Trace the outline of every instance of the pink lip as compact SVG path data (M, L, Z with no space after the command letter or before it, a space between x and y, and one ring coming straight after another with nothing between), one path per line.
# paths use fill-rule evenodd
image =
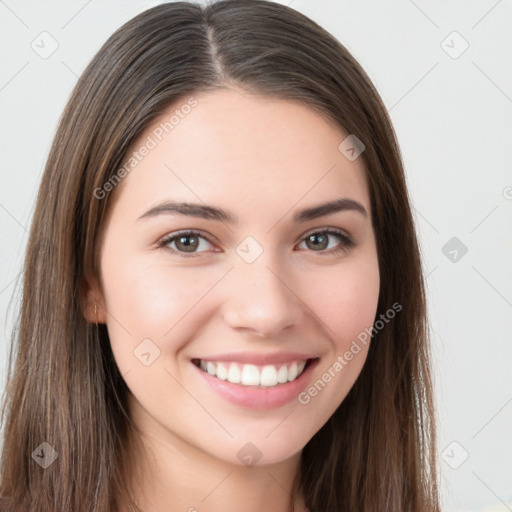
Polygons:
M252 352L244 352L242 353L230 353L213 355L193 359L202 359L206 361L219 362L238 362L244 364L264 365L269 364L278 364L290 362L306 360L316 358L317 356L313 354L309 354L292 352L287 352L269 353L265 354Z
M267 388L244 386L240 384L234 384L228 381L221 380L205 372L192 363L192 365L199 374L200 377L216 392L224 398L237 406L254 409L262 409L266 410L279 407L297 398L303 389L307 386L311 373L313 369L319 361L318 358L309 362L301 375L294 381ZM219 360L226 361L226 359L220 359Z

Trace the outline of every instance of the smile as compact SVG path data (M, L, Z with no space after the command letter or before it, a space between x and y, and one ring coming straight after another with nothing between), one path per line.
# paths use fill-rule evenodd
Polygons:
M225 355L214 358L197 358L191 359L192 366L195 370L196 374L213 392L234 405L250 409L274 409L297 400L298 395L306 388L312 378L312 372L319 362L320 358L309 355L302 355L287 353L270 355L238 354Z
M245 386L273 387L296 380L303 372L308 361L301 360L275 365L269 364L262 366L251 364L243 364L236 362L224 362L200 360L196 359L192 362L203 371L216 378L234 384L238 384Z

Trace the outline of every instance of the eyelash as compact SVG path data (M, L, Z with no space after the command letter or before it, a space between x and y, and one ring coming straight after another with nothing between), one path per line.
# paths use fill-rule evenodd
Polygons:
M317 252L321 255L332 255L350 249L357 244L347 235L343 231L329 227L328 229L315 231L308 233L301 241L301 243L311 236L317 234L336 235L342 242L338 247L329 250L315 251L309 251L312 252ZM197 257L202 251L198 253L187 253L171 249L168 245L180 237L196 236L205 239L210 244L214 245L210 239L201 232L193 230L188 230L167 235L161 239L156 244L157 248L162 248L170 251L174 254L177 254L184 258L192 258Z

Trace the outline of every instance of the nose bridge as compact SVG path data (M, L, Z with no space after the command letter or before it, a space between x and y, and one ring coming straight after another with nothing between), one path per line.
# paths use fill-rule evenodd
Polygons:
M283 329L298 323L301 310L300 302L292 291L292 287L282 270L275 257L270 250L264 250L255 260L250 263L242 257L236 257L235 264L226 288L226 298L224 304L224 319L234 329L246 329L262 336L273 336Z

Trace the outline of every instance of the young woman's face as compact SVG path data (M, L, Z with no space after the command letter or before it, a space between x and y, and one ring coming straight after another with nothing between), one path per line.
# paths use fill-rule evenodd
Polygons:
M103 295L96 296L107 327L115 360L130 390L130 410L140 429L170 448L185 446L234 464L268 464L284 460L299 452L339 406L360 374L369 346L359 343L359 350L350 350L358 335L374 323L379 292L379 268L371 217L369 193L361 158L347 158L338 146L348 136L304 104L258 97L230 89L195 96L195 101L176 104L142 134L127 155L137 152L106 222L100 260ZM338 207L324 208L328 203L337 203Z

